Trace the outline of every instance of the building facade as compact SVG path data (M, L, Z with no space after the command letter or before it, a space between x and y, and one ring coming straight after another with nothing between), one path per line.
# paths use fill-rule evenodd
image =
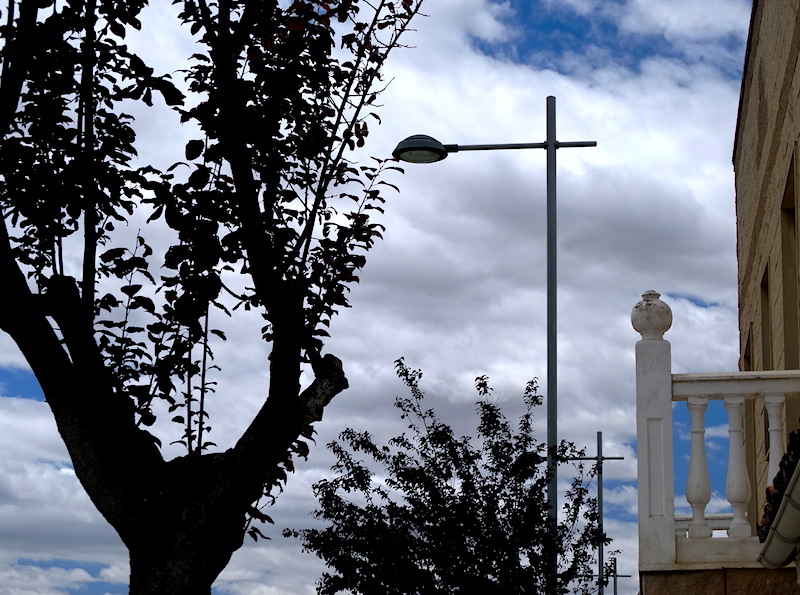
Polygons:
M647 292L633 310L632 322L643 338L636 345L640 573L641 595L763 593L800 593L795 559L800 542L800 474L787 466L787 437L800 427L800 254L798 209L800 174L800 0L753 0L733 154L735 176L740 342L739 373L672 374L669 343L663 338L671 323L671 314L656 292ZM710 489L706 458L704 415L709 401L723 401L728 415L729 445L726 496L733 513L724 515L705 515ZM672 409L686 406L691 418L691 452L685 493L693 514L684 518L675 516ZM767 500L774 511L768 524L759 528ZM772 478L783 476L781 485Z
M755 0L753 6L733 154L736 196L740 347L740 370L795 370L800 368L800 304L797 196L798 192L800 124L800 0ZM752 483L763 488L772 483L767 474L770 444L764 404L762 400L750 404L746 418ZM800 427L800 400L788 399L785 413L785 428L788 433ZM754 522L763 508L765 489L758 489L751 503L750 518Z

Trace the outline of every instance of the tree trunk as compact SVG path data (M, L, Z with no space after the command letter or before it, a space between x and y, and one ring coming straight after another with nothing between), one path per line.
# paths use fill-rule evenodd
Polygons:
M211 585L216 576L209 576L207 565L197 561L186 560L183 556L163 552L164 558L152 556L152 552L143 551L138 554L132 551L130 557L131 570L129 591L130 595L211 595ZM162 552L162 547L156 551Z
M195 555L187 555L187 552L164 547L156 542L161 538L157 535L152 538L153 543L130 549L130 595L210 595L211 585L230 560L233 551L222 551L224 546L217 546L218 552L191 552Z
M165 594L174 595L208 595L213 582L228 563L232 555L242 544L246 510L252 498L241 491L232 471L231 458L224 453L200 456L185 456L167 463L164 475L158 483L160 489L136 513L141 522L137 531L126 539L130 555L130 594L135 595Z

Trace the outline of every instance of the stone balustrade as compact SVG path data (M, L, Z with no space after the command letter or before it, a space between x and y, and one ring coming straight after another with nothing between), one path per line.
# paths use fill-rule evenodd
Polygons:
M770 442L769 477L774 477L785 449L783 420L786 395L800 392L800 371L743 372L700 374L672 374L670 344L662 337L672 324L672 312L655 291L648 291L632 311L632 325L643 337L636 345L639 547L640 571L720 568L734 563L739 568L758 567L757 558L761 547L745 511L754 491L748 475L743 425L746 401L756 399L762 400L767 414ZM706 457L705 430L705 413L710 400L723 401L728 418L729 449L726 483L726 496L733 514L706 516L706 508L712 496ZM686 480L686 498L692 510L691 519L676 519L674 496L674 457L672 420L673 402L684 402L689 411L691 442L688 476Z

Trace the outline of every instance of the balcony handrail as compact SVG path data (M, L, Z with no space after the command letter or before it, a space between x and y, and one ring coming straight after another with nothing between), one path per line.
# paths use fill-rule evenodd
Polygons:
M745 445L744 404L758 398L763 398L767 428L771 445L768 475L774 476L783 450L785 408L786 398L800 395L800 371L735 372L692 374L672 374L670 344L663 336L672 324L672 312L656 292L649 290L635 307L631 316L633 326L643 337L636 344L637 439L639 551L639 568L643 572L695 568L717 568L732 564L739 568L756 567L760 544L752 533L751 520L747 518L747 507L752 496ZM726 477L725 497L734 512L729 522L704 513L712 495L706 454L705 433L705 413L711 400L723 401L728 419L728 467ZM691 448L685 494L693 516L688 524L675 515L673 419L674 401L685 401L689 412ZM726 538L709 539L725 527Z
M781 370L777 371L755 371L710 373L672 374L672 401L686 401L691 397L707 397L713 400L720 400L731 397L742 397L749 400L772 395L787 395L800 392L800 370Z

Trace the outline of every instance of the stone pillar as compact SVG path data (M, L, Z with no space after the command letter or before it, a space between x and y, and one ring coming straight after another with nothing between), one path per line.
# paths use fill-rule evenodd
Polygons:
M705 519L705 509L710 500L711 492L706 455L704 417L708 404L708 397L689 397L687 404L690 412L691 422L691 441L690 462L686 488L686 497L692 509L693 516L688 529L688 538L711 537L711 530Z
M786 451L784 420L785 396L781 394L779 395L766 395L764 400L768 421L768 426L770 445L767 485L773 485L780 468L780 462Z
M744 438L743 422L744 416L744 397L725 397L725 407L728 413L729 439L729 448L727 478L726 483L726 496L731 505L734 516L728 531L728 537L749 537L751 533L751 527L746 516L746 509L751 497L751 487L747 471Z
M672 324L672 314L669 306L659 299L661 295L654 291L648 291L633 309L631 316L632 325L643 337L636 345L637 436L638 474L639 561L640 571L647 571L655 566L675 563L674 500L674 473L672 427L672 384L670 343L662 337Z

